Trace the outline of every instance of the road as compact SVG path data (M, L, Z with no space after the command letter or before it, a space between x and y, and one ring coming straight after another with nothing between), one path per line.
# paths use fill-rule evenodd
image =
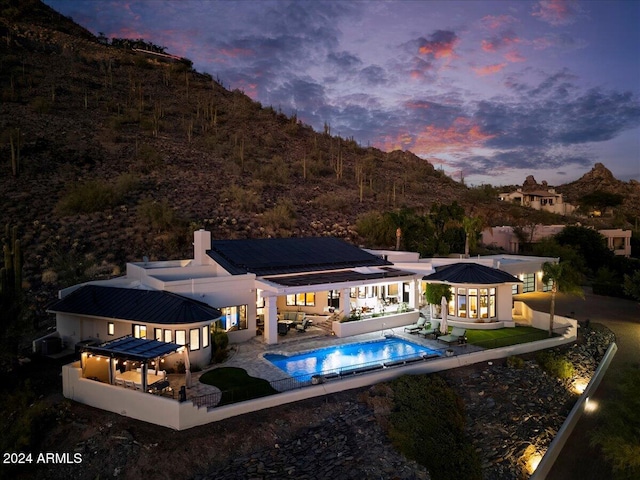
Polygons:
M612 394L613 378L612 373L626 364L640 364L640 303L631 301L595 295L589 289L585 289L585 299L560 293L556 298L556 314L566 316L570 315L580 321L589 320L606 326L616 334L616 342L619 349L601 383L592 398L602 407L606 409L606 399ZM589 445L589 432L597 424L598 416L596 412L593 414L583 414L546 479L551 480L599 480L612 477L611 469L595 449ZM513 297L524 302L534 310L548 312L550 307L550 293L534 293Z

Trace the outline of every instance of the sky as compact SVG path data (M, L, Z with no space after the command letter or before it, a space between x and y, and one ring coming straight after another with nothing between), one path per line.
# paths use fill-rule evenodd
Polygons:
M469 185L521 185L529 174L554 186L577 180L600 161L620 180L640 179L640 0L439 1L254 0L43 0L46 4L97 34L102 31L108 38L141 38L166 48L167 52L191 59L197 71L209 73L227 88L241 90L255 100L296 117L320 132L329 123L332 133L385 151L408 150Z

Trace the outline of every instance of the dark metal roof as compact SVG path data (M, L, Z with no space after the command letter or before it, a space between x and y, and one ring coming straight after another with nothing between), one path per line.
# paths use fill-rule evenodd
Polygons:
M133 360L144 361L168 355L176 352L182 347L178 344L153 340L137 338L130 336L125 336L104 343L99 345L86 346L82 350L93 354L111 357L125 358Z
M282 238L231 240L221 240L213 241L211 250L207 251L208 255L231 274L238 274L253 273L258 276L332 270L369 266L377 266L392 265L388 261L338 239L330 237L316 237L314 238Z
M435 273L422 277L426 281L438 281L456 284L482 284L521 283L521 281L512 275L501 270L470 262L465 262L444 266L437 268Z
M333 272L313 273L300 275L269 277L266 280L285 286L302 286L357 281L383 279L401 277L414 275L414 273L387 267L385 268L380 268L378 272L372 273L364 273L352 270Z
M204 303L189 299L171 292L110 287L94 285L85 285L58 301L48 308L48 312L59 312L153 323L162 324L185 324L202 322L220 318L222 312Z

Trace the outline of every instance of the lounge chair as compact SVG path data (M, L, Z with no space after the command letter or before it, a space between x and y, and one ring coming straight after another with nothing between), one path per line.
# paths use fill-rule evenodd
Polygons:
M418 331L418 334L424 337L426 337L429 335L437 335L438 332L439 334L440 320L436 319L432 319L429 325L425 326L422 330Z
M466 335L466 330L462 328L458 327L453 327L453 328L450 334L441 336L438 337L438 341L442 341L448 344L452 343L457 342Z
M417 333L425 327L426 322L426 318L421 316L416 323L408 326L404 327L404 332L407 332L411 334Z
M304 318L300 324L296 324L296 326L295 327L298 332L305 332L307 327L309 323L309 320L306 318Z

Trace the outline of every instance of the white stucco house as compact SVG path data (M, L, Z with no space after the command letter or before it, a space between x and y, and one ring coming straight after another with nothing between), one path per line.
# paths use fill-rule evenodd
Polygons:
M216 330L227 331L231 343L240 343L258 336L267 344L274 344L292 327L306 317L328 319L333 334L342 337L410 324L417 320L427 277L452 264L468 264L508 274L476 282L473 277L451 282L455 294L450 313L459 320L476 323L511 322L512 294L546 289L540 282L542 263L558 259L509 255L472 258L444 258L420 259L418 253L362 249L331 237L228 240L212 240L210 231L194 231L194 254L192 259L154 262L135 262L127 264L125 276L78 285L60 291L59 300L47 309L56 315L57 334L68 348L88 341L98 344L125 336L174 343L187 348L191 364L207 365L211 356L210 333ZM361 321L340 322L344 317Z
M520 250L520 238L516 235L512 226L498 226L494 227L483 229L481 242L485 245L501 248L510 253L518 253ZM598 231L606 240L608 248L616 255L621 256L630 257L631 253L631 241L632 231L620 229L602 229ZM565 225L534 225L529 227L524 227L524 231L531 243L536 243L543 239L560 233L565 227Z
M558 193L552 188L545 190L544 189L523 191L522 187L515 190L517 191L501 193L499 195L500 200L513 203L538 210L542 210L562 215L570 215L575 211L576 207L568 203L564 202L562 194Z

